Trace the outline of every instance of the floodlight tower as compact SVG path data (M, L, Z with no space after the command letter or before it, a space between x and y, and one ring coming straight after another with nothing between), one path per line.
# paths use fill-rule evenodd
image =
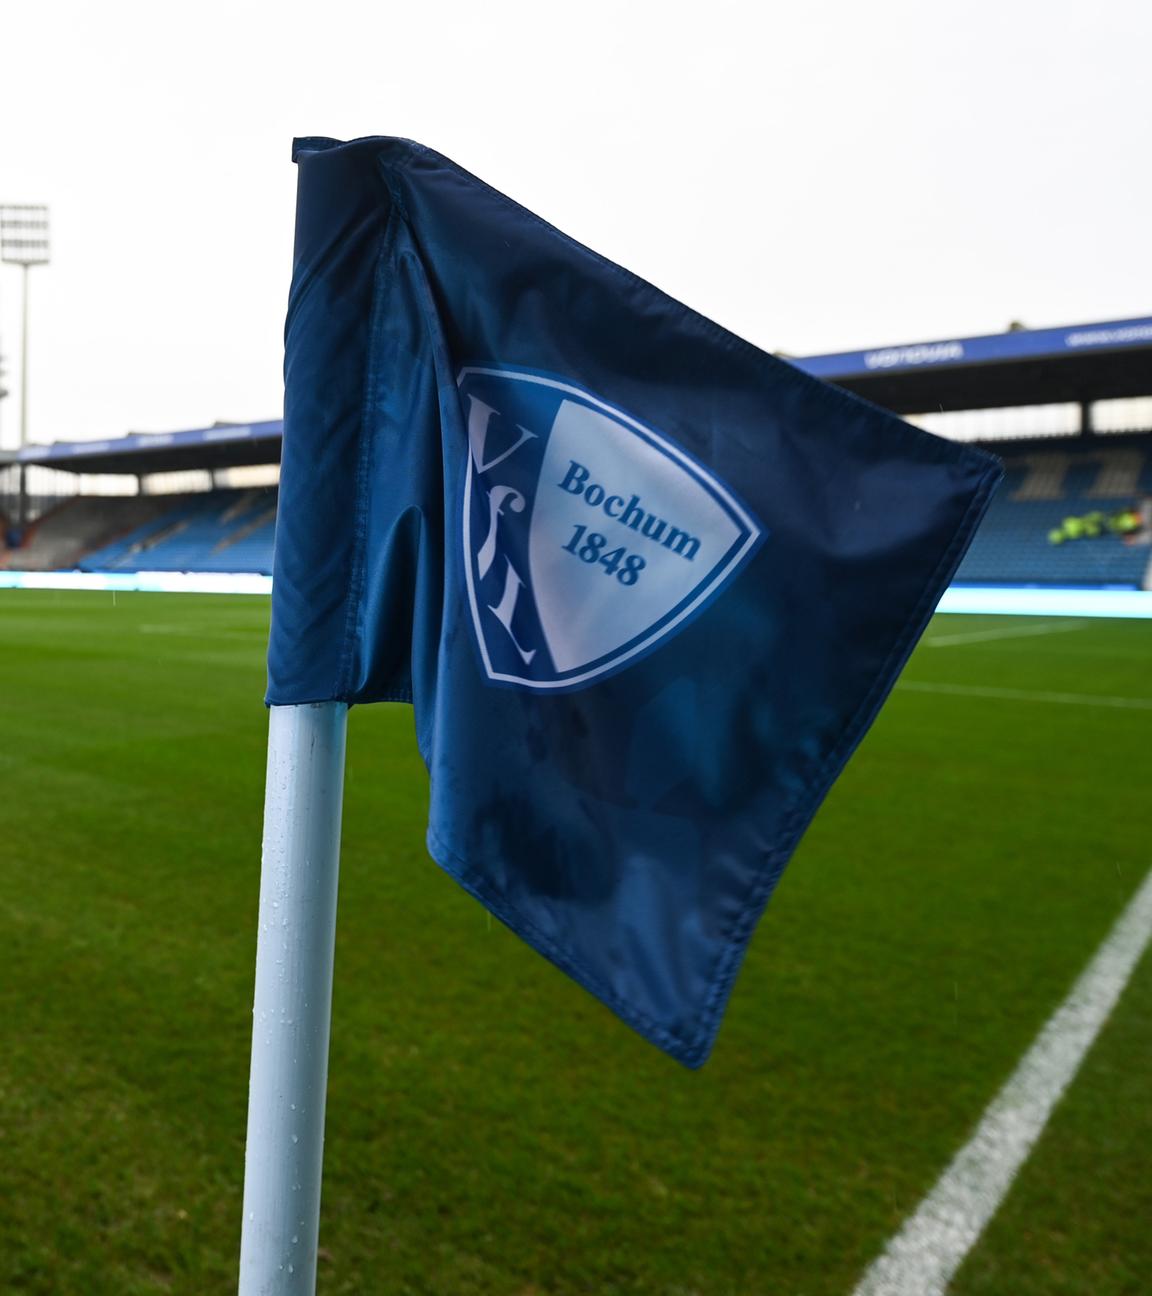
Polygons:
M21 372L20 397L20 448L27 443L29 367L28 363L29 301L29 271L33 265L46 265L49 261L49 226L47 205L8 204L0 206L0 263L20 265L23 271L22 297ZM23 527L27 511L26 470L22 463L19 473L19 492L18 523Z

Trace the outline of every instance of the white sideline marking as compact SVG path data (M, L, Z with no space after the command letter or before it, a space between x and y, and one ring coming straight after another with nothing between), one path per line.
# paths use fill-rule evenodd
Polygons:
M1067 632L1080 629L1089 623L1085 620L1047 621L1031 626L1001 629L991 629L925 637L922 642L927 647L939 647L1012 638L1037 636Z
M1152 698L1107 696L1103 695L1036 691L997 687L914 681L900 681L895 688L900 690L1002 700L1095 706L1123 709L1152 710Z
M1057 1009L1003 1088L988 1107L975 1132L916 1211L864 1275L852 1296L943 1296L955 1272L997 1210L1053 1110L1114 1007L1152 936L1152 876L1150 872L1061 1006Z

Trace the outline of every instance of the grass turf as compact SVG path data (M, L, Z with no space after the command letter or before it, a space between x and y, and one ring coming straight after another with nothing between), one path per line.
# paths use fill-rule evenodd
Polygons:
M319 1291L457 1296L822 1296L850 1292L859 1274L931 1185L1106 933L1148 867L1148 711L898 688L808 834L755 937L713 1059L701 1073L682 1072L494 922L424 855L426 784L406 707L358 708L350 728ZM0 609L0 1292L133 1296L233 1290L237 1262L266 717L261 704L266 599L4 591ZM1114 1296L1142 1291L1152 1267L1149 1084L1152 1059L1152 970L1147 959L997 1218L956 1279L960 1296ZM1039 623L938 617L922 646L904 674L909 684L1148 698L1152 623L1100 621L1044 636L977 638Z

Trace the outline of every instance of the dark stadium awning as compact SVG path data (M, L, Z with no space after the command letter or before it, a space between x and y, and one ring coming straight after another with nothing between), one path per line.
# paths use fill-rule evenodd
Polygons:
M1090 401L1152 394L1152 316L1100 323L1034 330L1023 329L995 335L949 339L794 359L790 362L811 374L841 386L881 406L905 414L1021 405Z
M283 420L270 420L251 424L223 425L171 433L138 433L103 441L56 442L49 446L27 446L16 454L16 462L81 473L140 474L188 470L208 470L279 463Z

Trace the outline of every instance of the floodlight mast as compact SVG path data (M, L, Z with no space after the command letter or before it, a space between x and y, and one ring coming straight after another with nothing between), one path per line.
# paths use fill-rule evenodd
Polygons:
M27 443L29 370L29 271L32 266L49 264L50 256L48 207L42 204L0 204L0 263L19 265L22 269L22 323L21 346L20 433L19 445L22 450ZM23 526L27 519L26 467L21 463L19 471L18 525Z

